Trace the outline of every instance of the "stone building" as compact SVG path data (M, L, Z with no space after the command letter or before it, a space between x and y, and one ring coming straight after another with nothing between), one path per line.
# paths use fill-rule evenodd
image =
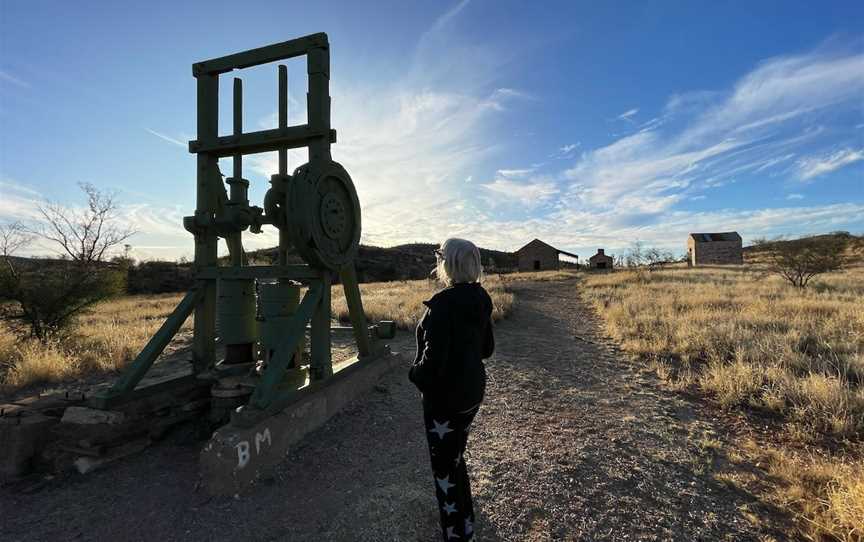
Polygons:
M596 254L589 258L589 267L592 269L607 269L611 270L613 267L613 258L605 254L605 250L603 248L599 248Z
M518 271L556 270L560 268L559 254L563 254L578 260L578 255L557 249L538 239L535 239L516 251L518 262Z
M688 237L688 265L692 266L705 265L743 265L742 237L736 232L723 232L721 233L690 233Z

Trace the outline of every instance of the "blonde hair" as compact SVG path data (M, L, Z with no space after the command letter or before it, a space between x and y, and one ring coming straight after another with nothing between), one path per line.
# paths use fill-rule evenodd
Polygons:
M479 282L482 277L482 267L479 249L470 241L457 238L449 238L441 244L439 257L436 268L436 274L439 280L449 286L454 284Z

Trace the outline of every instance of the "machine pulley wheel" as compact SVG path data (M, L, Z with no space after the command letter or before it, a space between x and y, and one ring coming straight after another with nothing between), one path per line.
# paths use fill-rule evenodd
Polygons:
M359 201L354 185L347 171L338 162L327 161L319 163L313 162L302 165L295 170L288 194L288 229L292 242L305 261L315 267L337 270L355 257L359 244L361 232L361 217Z

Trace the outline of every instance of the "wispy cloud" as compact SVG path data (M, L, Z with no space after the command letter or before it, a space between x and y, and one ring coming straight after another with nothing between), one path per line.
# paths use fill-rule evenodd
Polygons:
M661 115L639 126L638 132L621 137L604 147L583 151L571 167L548 174L546 181L559 190L547 206L542 207L527 220L494 226L515 236L524 225L534 230L526 238L542 235L554 244L574 248L606 239L608 246L626 246L625 240L638 238L673 247L690 231L737 229L748 235L772 235L793 229L801 232L822 230L841 224L864 224L860 204L701 212L687 211L684 202L703 200L710 191L737 182L748 182L754 177L780 175L812 179L864 158L864 150L848 146L829 155L794 160L814 147L822 146L845 132L822 128L841 113L861 115L857 108L864 91L864 56L859 52L819 52L766 60L739 80L729 92L703 91L680 93L669 99ZM531 178L499 177L488 187L527 201L537 189ZM634 108L618 117L623 120L632 119L638 111Z
M623 113L616 117L619 120L627 121L629 122L633 122L632 118L639 112L639 108L632 108Z
M466 222L472 222L483 213L481 202L471 194L488 193L477 181L476 168L499 147L491 131L492 121L507 113L512 106L532 97L517 88L495 84L507 59L465 41L466 37L452 31L468 3L461 2L439 18L420 39L410 65L405 66L401 76L382 86L373 81L333 81L331 88L333 99L333 125L339 130L339 140L332 150L334 158L346 167L355 183L363 208L363 242L384 245L456 235ZM249 167L267 177L277 170L276 156L272 153L249 158ZM302 153L289 153L289 161L293 167L306 160Z
M441 32L446 26L449 23L469 4L470 0L462 0L454 6L436 19L432 26L425 32L423 38L434 35Z
M573 158L576 151L581 145L580 141L575 143L563 145L556 150L556 152L551 155L550 154L550 158L565 159L569 159Z
M188 148L188 144L164 134L161 133L148 128L144 128L147 132L165 141L184 148Z
M44 201L44 196L38 191L21 183L8 178L4 178L0 180L0 189L3 193L3 197L0 200L0 221L6 221L10 222L19 221L27 221L39 218L41 215L38 209L39 204Z
M800 159L796 164L798 169L800 179L805 181L831 172L853 163L864 159L864 149L857 150L846 148L827 155L809 157Z
M510 200L519 202L525 208L532 208L547 202L560 192L553 181L538 179L533 179L527 182L521 182L506 178L499 178L490 183L483 184L482 187L500 198L492 201L492 205L503 200Z
M769 60L741 79L729 94L711 93L682 94L672 98L665 109L679 115L684 111L689 119L678 131L647 129L621 138L609 145L586 153L563 175L572 181L570 205L610 207L628 213L626 195L638 191L641 202L634 211L641 214L647 208L665 210L677 201L673 196L722 185L735 180L737 176L782 167L800 151L827 136L823 130L801 129L800 118L838 107L854 107L854 101L864 93L864 55L814 53L795 57L785 57ZM847 149L830 156L799 162L802 178L808 178L831 171L863 158L862 151Z
M19 87L24 88L30 88L31 85L27 82L5 71L0 70L0 81L7 82Z
M497 175L508 178L523 178L529 175L535 171L535 168L527 168L525 169L500 169L497 171Z
M791 193L786 196L787 201L788 200L799 200L804 199L804 195L797 193Z

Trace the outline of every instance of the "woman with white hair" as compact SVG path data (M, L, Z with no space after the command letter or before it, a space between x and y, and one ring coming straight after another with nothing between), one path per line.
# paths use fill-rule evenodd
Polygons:
M417 353L408 376L421 392L426 429L444 540L472 540L474 516L469 479L463 456L467 443L468 431L484 397L486 380L485 366L482 360L491 356L494 350L494 340L491 321L492 303L490 296L480 284L482 270L479 249L468 240L449 238L435 251L437 259L436 274L445 287L424 303L427 308L417 328Z

